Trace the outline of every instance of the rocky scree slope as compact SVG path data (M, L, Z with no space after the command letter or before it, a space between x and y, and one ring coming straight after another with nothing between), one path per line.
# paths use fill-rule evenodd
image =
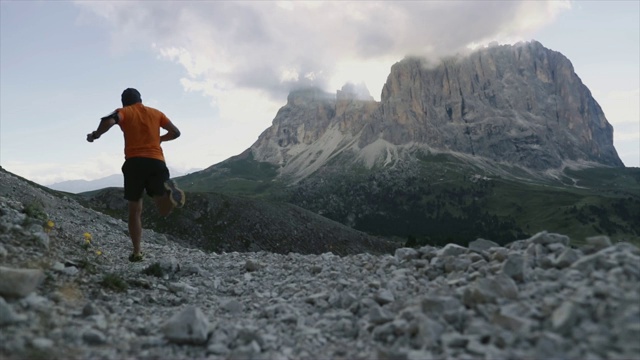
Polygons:
M167 240L165 236L145 229L142 243L148 257L141 263L128 263L125 259L131 249L124 222L83 207L71 198L55 196L2 171L0 178L0 354L7 359L42 358L52 359L249 358L280 359L342 358L354 359L515 358L627 359L640 357L640 249L627 243L611 244L607 237L588 238L586 247L572 248L568 237L546 232L503 246L481 238L464 247L451 244L444 247L400 248L392 255L277 254L266 252L208 253ZM47 233L41 223L50 219L56 224ZM91 245L84 246L84 232L92 234Z

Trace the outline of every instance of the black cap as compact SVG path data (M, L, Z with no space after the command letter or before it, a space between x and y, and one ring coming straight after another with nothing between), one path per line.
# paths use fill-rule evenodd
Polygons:
M136 89L132 88L126 88L128 89L124 90L121 96L122 104L123 106L127 106L142 102L140 93Z

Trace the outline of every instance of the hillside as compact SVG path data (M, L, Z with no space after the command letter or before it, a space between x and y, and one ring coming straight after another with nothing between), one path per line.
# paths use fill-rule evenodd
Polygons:
M276 176L276 169L270 164L255 161L248 152L204 171L177 179L181 186L192 191L206 191L211 188L224 193L288 202L369 234L404 240L412 238L423 244L444 244L453 242L464 245L478 236L507 242L525 238L543 230L565 233L578 243L595 234L606 234L616 241L630 241L640 245L640 168L599 168L567 169L541 177L516 167L477 164L465 158L444 154L423 154L414 159L402 160L389 167L351 167L351 171L344 171L344 163L351 161L340 156L308 178L292 184Z
M165 219L159 216L154 208L153 202L146 198L143 214L143 224L150 229L178 238L185 245L202 249L207 251L226 252L266 251L284 254L291 252L306 254L317 254L328 252L344 255L367 252L376 254L392 253L399 244L369 235L290 204L265 201L215 193L187 193L188 200L183 208L177 209ZM123 189L109 188L77 198L83 205L126 221L128 214L126 201L123 201Z

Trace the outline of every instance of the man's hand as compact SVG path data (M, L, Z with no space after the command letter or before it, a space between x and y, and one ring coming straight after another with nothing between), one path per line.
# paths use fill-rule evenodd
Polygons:
M161 136L160 139L160 143L176 139L181 135L180 131L170 120L165 126L161 126L166 130L167 130L167 133Z
M112 115L117 114L119 113L115 112L111 115L103 118L101 120L97 130L91 133L87 134L87 141L91 143L95 140L100 138L100 136L107 132L112 126L116 124L116 120Z

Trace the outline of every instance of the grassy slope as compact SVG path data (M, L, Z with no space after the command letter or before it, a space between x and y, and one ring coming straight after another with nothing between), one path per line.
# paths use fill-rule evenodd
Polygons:
M212 169L180 179L180 184L190 191L212 191L256 197L287 200L316 212L323 212L330 218L344 223L348 213L362 214L362 210L348 202L375 203L372 207L378 215L365 215L355 227L367 232L405 238L409 235L428 236L430 231L437 231L442 238L448 230L451 238L456 238L456 231L471 232L486 226L497 228L513 227L511 234L532 234L544 230L566 234L576 243L583 242L585 237L606 233L614 240L625 240L640 244L640 223L636 219L640 219L640 169L634 168L621 169L599 168L566 171L559 181L546 180L516 181L499 176L486 174L492 180L483 180L473 183L469 180L472 175L486 173L483 169L465 164L447 155L420 156L420 172L413 179L373 196L366 184L372 173L361 170L348 174L338 171L340 182L335 186L325 185L316 189L309 187L301 190L297 196L287 195L284 184L276 180L276 166L257 162L248 156L221 164ZM329 204L322 199L332 195L344 198L347 208L327 211ZM446 222L455 222L458 218L457 225L442 229ZM356 196L358 200L350 201L349 196ZM451 217L443 217L442 212Z
M279 253L297 252L302 253L323 253L329 251L342 255L364 252L373 253L390 253L398 245L382 239L372 237L303 209L287 203L265 201L224 194L199 192L201 193L187 193L187 201L184 208L177 209L165 219L156 212L151 199L144 196L143 226L174 237L173 241L181 241L183 245L196 247L208 251L267 251ZM83 200L94 209L126 221L126 204L122 199L122 189L109 188Z
M187 191L196 192L215 192L236 195L247 195L255 197L260 197L264 196L269 197L273 194L278 193L281 189L281 184L274 180L277 175L277 167L271 164L254 161L251 153L240 155L230 159L211 168L184 176L176 179L179 186Z

